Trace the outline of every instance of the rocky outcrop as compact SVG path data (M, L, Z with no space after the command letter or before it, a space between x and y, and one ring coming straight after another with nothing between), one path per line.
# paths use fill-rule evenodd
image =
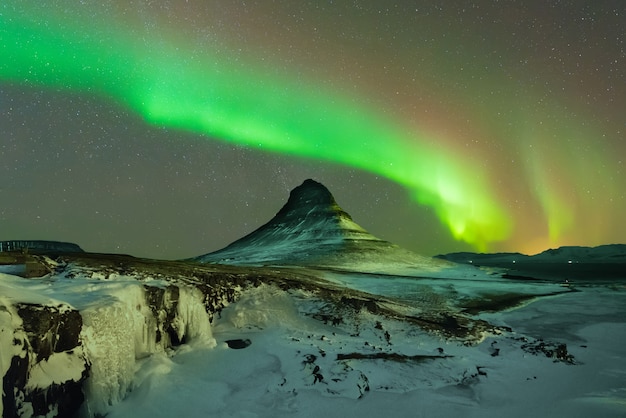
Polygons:
M3 377L2 417L31 416L71 416L78 411L84 400L82 386L89 374L89 364L84 355L80 338L82 319L78 312L66 306L47 306L21 303L14 306L13 315L17 315L21 321L21 326L15 329L12 336L12 350L14 354L10 359L10 364Z
M0 414L3 418L39 416L59 417L72 416L104 416L108 406L122 399L130 388L136 360L152 353L161 352L196 339L211 341L210 321L226 306L235 301L240 290L244 287L258 285L258 275L247 274L239 275L212 269L198 269L192 265L134 259L126 256L82 254L73 256L59 256L47 266L50 275L46 280L47 286L71 285L85 286L85 280L89 281L93 295L68 296L70 303L34 296L28 291L0 296L0 374L2 378L3 392ZM12 280L11 287L18 284L16 276L5 276L4 280ZM38 282L22 280L36 286ZM113 284L113 290L107 290L108 284ZM79 304L78 310L70 305Z

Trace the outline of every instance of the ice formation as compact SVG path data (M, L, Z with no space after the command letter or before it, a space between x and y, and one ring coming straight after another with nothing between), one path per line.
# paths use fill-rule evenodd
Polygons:
M138 360L157 353L162 353L174 346L189 341L201 342L208 346L215 346L203 293L189 285L176 285L152 280L147 283L133 276L107 275L105 280L98 272L69 268L61 275L37 279L25 279L4 274L0 274L0 286L5 296L0 299L0 371L7 382L10 378L15 393L2 396L6 416L64 415L79 405L82 414L86 416L105 415L111 406L125 398L131 388ZM70 387L76 387L84 396L84 403L74 392ZM47 397L58 398L56 404L44 401ZM70 321L67 312L74 313L78 320ZM30 326L26 323L28 318L32 318Z

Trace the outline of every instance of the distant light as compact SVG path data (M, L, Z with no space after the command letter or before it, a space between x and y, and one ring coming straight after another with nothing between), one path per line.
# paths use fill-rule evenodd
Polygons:
M511 261L514 263L516 263L516 260Z
M572 264L572 260L568 260L568 264Z

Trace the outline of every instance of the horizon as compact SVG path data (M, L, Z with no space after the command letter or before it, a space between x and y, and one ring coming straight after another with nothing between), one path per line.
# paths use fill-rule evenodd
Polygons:
M127 255L135 257L159 260L181 260L211 253L219 251L227 247L231 244L252 233L272 219L273 217L262 222L257 226L252 225L249 231L218 248L199 254L195 253L180 257L157 257L140 253L136 254L129 252L120 252L113 249L113 247L109 250L105 249L92 251L84 248L79 242L59 240L52 238L41 239L35 238L17 238L1 239L0 242L15 241L32 241L47 242L77 245L86 252L93 253ZM415 253L430 257L435 257L439 255L445 255L458 253L483 254L497 254L518 253L527 256L534 256L552 250L571 247L584 248L594 248L606 246L626 245L626 242L614 242L610 243L603 243L595 245L571 244L549 247L545 248L533 253L529 253L513 249L506 251L481 251L470 248L458 251L440 252L435 254ZM382 239L400 247L415 252L409 248L404 247L383 237L373 234L378 238ZM286 198L290 197L291 192L302 185L301 184L291 189ZM355 222L369 233L368 228ZM339 206L350 216L350 212ZM288 199L286 199L282 205L286 205ZM323 184L313 180L321 185L326 188ZM336 196L330 191L333 198ZM278 209L275 215L279 213L280 209Z
M195 257L223 250L231 244L252 233L272 219L273 217L262 222L257 226L252 225L249 231L218 248L209 251L204 253L195 253L186 255L182 257L157 257L140 253L136 254L129 252L117 251L113 249L107 250L106 247L102 250L91 251L88 246L86 250L80 242L60 240L49 238L44 239L30 238L21 238L1 239L0 242L15 241L35 241L78 245L82 249L86 252L93 253L127 255L135 257L159 260L181 260ZM605 246L611 246L626 245L626 242L613 242L594 245L581 245L571 244L545 248L533 253L529 253L517 250L499 251L481 251L470 249L446 252L440 252L435 254L415 253L417 254L432 257L436 257L440 255L450 255L460 253L479 254L479 255L516 253L531 257L552 250L571 247L580 248L595 248ZM308 180L312 180L328 190L323 184L311 179L305 179L303 183L295 187L288 193L283 205L286 205L291 192L301 186ZM372 234L377 237L408 250L413 251L383 237ZM355 222L369 233L368 228ZM351 213L339 205L350 217ZM275 216L279 213L280 209L277 209ZM334 194L329 190L333 198L335 198ZM2 251L0 246L0 253Z
M86 253L121 255L127 255L132 257L158 260L171 261L183 260L200 256L220 251L239 239L231 242L216 250L205 253L195 254L180 258L160 258L147 256L143 256L130 253L124 253L112 251L92 251L83 247L80 242L74 242L50 239L26 238L28 239L17 238L15 239L4 239L0 240L0 252L8 252L16 250L4 250L1 244L7 242L21 242L26 241L65 244L71 244L76 245ZM488 252L466 251L457 251L430 255L426 254L418 254L424 256L433 257L458 254L464 253L482 255L513 254L519 254L531 257L550 251L558 250L564 248L582 248L595 249L600 247L621 246L626 246L626 242L615 242L592 246L580 245L567 245L547 248L537 253L529 254L518 251L504 251Z

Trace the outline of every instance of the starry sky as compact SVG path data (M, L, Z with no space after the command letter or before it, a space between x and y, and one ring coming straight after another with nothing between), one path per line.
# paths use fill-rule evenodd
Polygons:
M189 257L217 250L267 222L285 202L290 190L309 177L324 183L354 220L374 235L425 255L462 251L519 251L529 254L564 245L595 245L626 242L626 79L626 2L621 0L271 1L88 1L2 1L0 14L0 239L45 239L76 242L86 250L171 259Z

